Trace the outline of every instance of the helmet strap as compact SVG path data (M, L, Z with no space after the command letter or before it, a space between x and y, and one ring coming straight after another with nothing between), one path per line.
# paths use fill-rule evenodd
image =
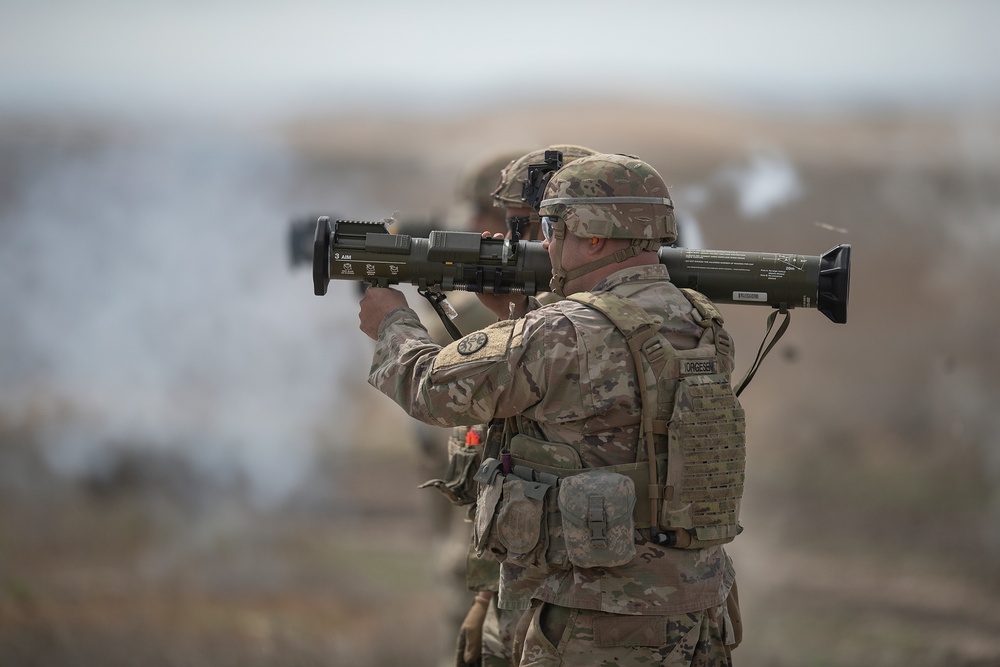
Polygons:
M552 277L550 281L550 290L557 295L561 297L565 297L564 289L569 276L563 271L561 263L561 257L563 250L563 242L566 232L566 227L565 222L561 219L557 219L553 231L553 239L551 243L558 243L559 245L552 261Z
M563 289L568 281L609 264L622 262L644 251L654 251L659 249L661 242L655 239L638 239L633 241L629 247L619 250L614 253L588 263L569 271L563 271L559 261L562 251L561 245L553 267L553 284L557 275L562 279L558 288ZM563 231L563 235L556 234L556 238L561 240L565 234L565 227L560 225ZM552 289L558 296L566 296L560 292ZM559 265L557 274L556 263Z
M532 209L529 214L529 224L528 233L534 238L539 237L541 230L540 216L536 210Z

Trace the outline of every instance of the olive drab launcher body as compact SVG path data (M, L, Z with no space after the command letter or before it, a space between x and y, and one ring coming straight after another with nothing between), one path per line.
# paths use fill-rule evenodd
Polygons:
M431 231L427 239L389 232L387 222L332 221L326 215L317 219L313 255L314 294L325 295L330 280L362 281L373 286L385 287L405 283L414 285L425 294L459 290L502 294L506 293L531 295L548 290L551 273L550 258L540 241L510 241L506 239L486 238L475 232ZM818 256L776 253L662 247L658 252L660 263L666 266L671 282L678 287L694 289L715 303L761 305L784 311L794 308L815 308L836 324L846 323L850 277L850 244L841 244Z

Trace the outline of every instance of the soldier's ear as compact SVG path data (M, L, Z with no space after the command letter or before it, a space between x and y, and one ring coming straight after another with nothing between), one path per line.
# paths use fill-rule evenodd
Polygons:
M591 238L589 243L586 247L589 254L592 255L600 254L607 244L608 239L602 238Z

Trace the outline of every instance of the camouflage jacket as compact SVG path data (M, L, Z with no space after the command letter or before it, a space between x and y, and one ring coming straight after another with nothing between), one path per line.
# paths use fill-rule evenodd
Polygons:
M519 320L502 321L442 348L432 342L410 309L393 310L381 324L369 382L419 420L440 426L481 424L496 418L519 416L538 430L534 436L575 446L585 467L599 467L636 462L641 409L633 360L620 332L597 310L567 299L535 309ZM564 606L627 614L675 614L705 609L723 603L733 579L731 564L722 546L688 550L664 548L648 542L636 543L637 556L624 566L603 568L571 568L547 573L501 564L500 605L505 608L525 608L533 597ZM692 305L669 280L663 265L651 265L617 271L594 288L593 292L622 290L628 284L631 300L652 315L664 318L663 333L676 348L693 348L702 330L691 314Z

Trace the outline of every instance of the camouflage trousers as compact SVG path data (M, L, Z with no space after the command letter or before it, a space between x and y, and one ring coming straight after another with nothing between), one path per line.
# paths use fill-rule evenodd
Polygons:
M488 609L483 628L482 651L483 667L510 667L513 660L513 647L516 628L520 619L525 613L530 613L526 610L506 610L497 608L497 598L495 594Z
M572 609L535 601L526 627L519 667L594 666L622 667L654 665L700 667L732 667L731 655L725 639L725 604L715 609L673 616L630 616L580 609Z

